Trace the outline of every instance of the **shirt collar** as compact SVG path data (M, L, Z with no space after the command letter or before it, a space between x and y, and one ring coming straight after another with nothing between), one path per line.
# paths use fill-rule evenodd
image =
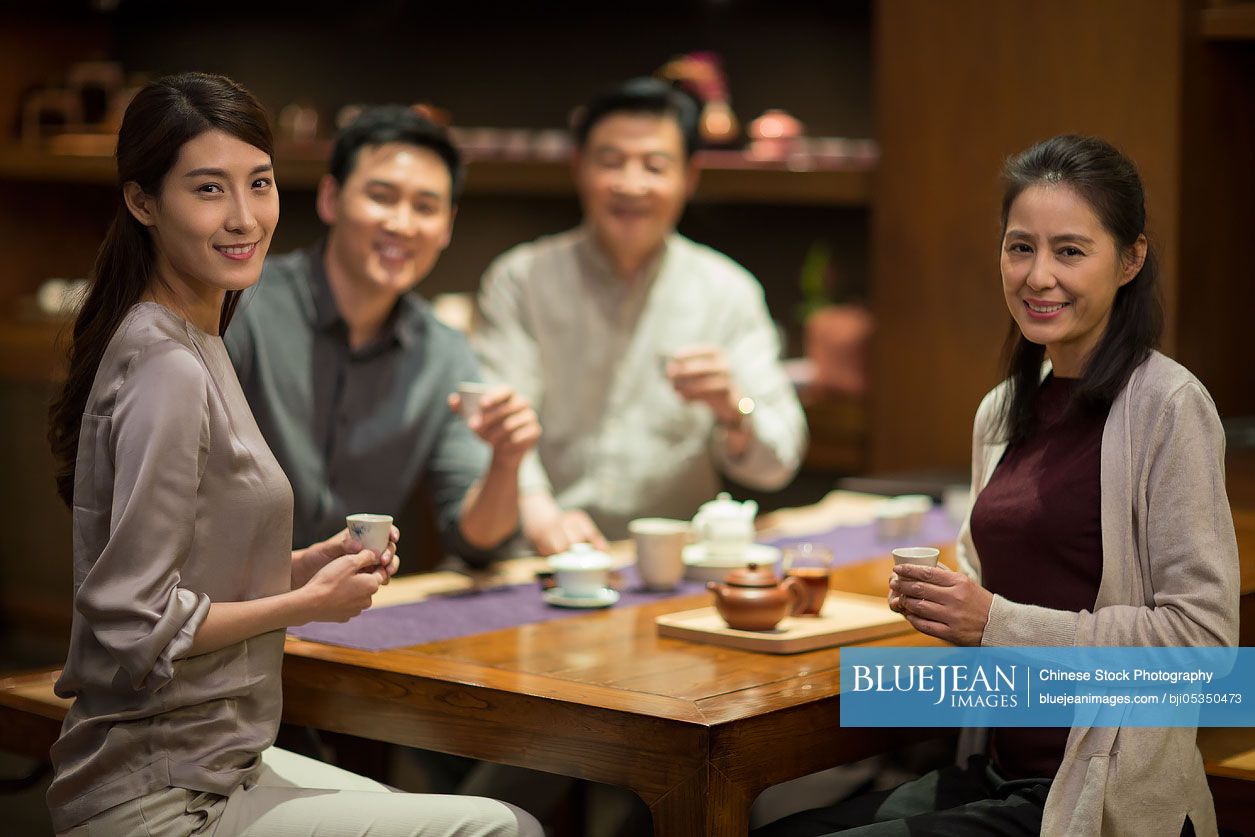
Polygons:
M619 287L627 287L615 269L609 257L598 243L589 225L586 223L581 226L577 246L580 258L584 265L586 274L604 282L612 283ZM663 267L668 252L673 246L677 233L672 231L664 240L662 245L643 266L637 279L629 286L633 289L643 291L651 286Z
M318 330L338 329L342 335L347 335L347 327L340 313L331 290L325 267L325 240L319 240L306 251L312 307L310 320ZM427 303L411 291L402 295L384 323L379 337L372 345L388 345L395 343L405 348L413 347L422 338L426 325Z

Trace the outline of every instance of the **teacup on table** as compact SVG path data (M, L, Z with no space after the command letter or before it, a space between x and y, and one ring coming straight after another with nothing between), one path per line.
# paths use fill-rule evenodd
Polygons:
M557 584L557 590L566 596L577 599L597 597L607 587L612 560L609 556L594 549L591 545L584 543L576 543L566 552L549 557L549 564L554 573Z
M647 589L659 591L675 589L684 573L683 550L688 541L690 527L688 522L659 518L641 518L630 521L628 528L636 546L636 568L642 582Z
M375 552L377 558L381 556L389 545L393 517L389 515L360 513L347 516L346 523L349 533L356 540L365 548Z

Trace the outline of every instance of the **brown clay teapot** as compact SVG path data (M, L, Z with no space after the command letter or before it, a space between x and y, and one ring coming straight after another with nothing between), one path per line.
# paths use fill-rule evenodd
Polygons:
M745 568L733 570L725 578L725 583L708 582L707 587L714 594L716 610L732 629L770 631L788 614L795 614L801 610L808 597L803 581L790 577L779 583L771 569L760 569L757 564L749 563Z

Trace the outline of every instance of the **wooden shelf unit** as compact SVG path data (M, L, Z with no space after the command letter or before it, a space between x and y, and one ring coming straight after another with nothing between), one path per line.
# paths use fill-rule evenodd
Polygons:
M696 200L705 202L859 207L870 204L876 163L853 159L840 167L794 170L781 163L748 163L740 166L705 162ZM470 158L467 167L466 194L476 196L560 196L573 194L569 161L560 159L510 159L495 157ZM0 181L66 182L107 185L113 183L115 172L113 157L105 153L78 154L59 153L25 145L0 145ZM325 172L328 150L320 144L294 149L277 149L277 180L282 188L312 189ZM728 152L720 152L716 160L729 160Z

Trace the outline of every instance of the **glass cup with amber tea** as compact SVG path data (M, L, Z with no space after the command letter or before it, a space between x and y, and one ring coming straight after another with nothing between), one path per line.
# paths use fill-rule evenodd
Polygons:
M799 611L799 615L816 616L820 614L828 592L833 555L830 549L819 544L804 542L784 547L782 557L782 568L786 576L797 578L804 583L807 594L805 604Z

